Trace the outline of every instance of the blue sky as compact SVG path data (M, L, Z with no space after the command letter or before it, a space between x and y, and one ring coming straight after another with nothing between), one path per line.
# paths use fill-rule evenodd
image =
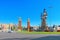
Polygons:
M30 18L30 22L32 26L36 25L40 25L41 23L41 21L40 16L42 11L43 13L43 9L46 8L48 16L47 19L47 24L50 25L50 24L53 25L54 24L59 25L60 23L60 0L0 0L0 23L12 23L17 24L18 22L18 17L21 17L22 19L22 25L25 25L23 26L27 25L27 18Z

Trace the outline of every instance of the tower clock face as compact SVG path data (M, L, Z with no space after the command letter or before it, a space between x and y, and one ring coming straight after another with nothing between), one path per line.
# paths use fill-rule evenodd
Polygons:
M47 16L46 12L45 14L44 12L44 16Z

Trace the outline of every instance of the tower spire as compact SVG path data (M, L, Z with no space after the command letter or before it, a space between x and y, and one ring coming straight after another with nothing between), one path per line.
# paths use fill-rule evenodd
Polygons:
M47 16L47 12L45 8L44 7L43 14L45 16Z

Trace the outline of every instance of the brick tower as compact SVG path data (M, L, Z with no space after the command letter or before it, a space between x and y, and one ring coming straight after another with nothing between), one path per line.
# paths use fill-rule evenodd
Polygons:
M30 32L30 19L28 17L27 24L27 31Z
M41 28L43 32L46 28L46 23L47 13L45 8L43 11L43 14L41 14L41 19L42 23L41 21Z
M21 27L22 23L21 17L19 17L18 26L18 30L22 31L22 25Z

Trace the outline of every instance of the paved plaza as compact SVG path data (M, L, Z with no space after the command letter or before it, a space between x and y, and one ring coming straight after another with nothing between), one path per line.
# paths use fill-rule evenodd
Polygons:
M11 33L4 32L0 32L0 40L60 40L60 35L54 34L23 34L15 32Z

